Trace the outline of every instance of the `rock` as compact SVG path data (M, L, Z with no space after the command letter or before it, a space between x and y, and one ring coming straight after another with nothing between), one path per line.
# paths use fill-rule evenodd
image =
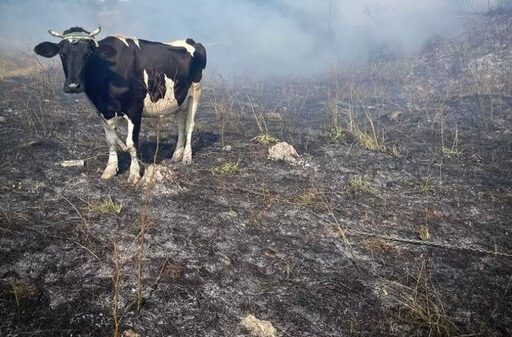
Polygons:
M252 315L250 314L244 318L240 324L251 333L254 337L277 337L277 331L272 325L269 321L261 320Z
M258 104L251 101L243 103L244 106L250 109L253 109L261 107Z
M225 146L221 149L225 152L230 152L232 151L232 147L231 145L227 145Z
M125 330L122 335L124 337L140 337L140 334L134 331L134 330L128 329L130 330Z
M398 120L402 114L403 112L398 110L396 111L394 111L389 114L389 119L392 120Z
M264 117L268 120L282 120L282 117L280 113L274 112L267 112L269 113L264 113Z
M285 142L280 142L269 148L268 158L272 160L282 160L292 165L299 164L299 156L294 147L289 144Z

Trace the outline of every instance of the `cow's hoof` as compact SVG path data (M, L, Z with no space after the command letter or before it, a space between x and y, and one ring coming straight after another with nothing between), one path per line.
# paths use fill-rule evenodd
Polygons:
M171 159L171 162L175 163L179 163L183 158L183 154L184 150L183 148L181 149L177 149L174 153Z
M190 153L186 153L183 155L182 164L184 165L188 165L192 164L192 154Z
M128 180L128 183L134 185L135 185L139 182L141 178L140 174L138 174L130 173Z
M101 177L101 179L106 180L108 180L112 178L116 175L118 171L118 167L116 166L107 166L103 173Z

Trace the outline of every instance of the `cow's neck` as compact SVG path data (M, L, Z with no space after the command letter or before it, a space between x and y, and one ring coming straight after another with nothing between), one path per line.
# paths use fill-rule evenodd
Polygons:
M91 102L94 104L98 111L108 118L107 109L108 85L108 66L106 65L106 61L96 57L92 57L85 66L85 74L84 78L85 82L85 92Z

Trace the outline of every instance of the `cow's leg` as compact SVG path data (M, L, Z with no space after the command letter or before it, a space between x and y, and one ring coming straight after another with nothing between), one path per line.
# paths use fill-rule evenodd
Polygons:
M106 141L109 148L109 156L107 166L102 174L101 178L106 180L110 179L116 175L118 171L118 160L116 148L116 136L115 125L110 126L104 125L104 128L106 136Z
M186 121L188 112L188 102L187 104L187 108L181 109L178 113L176 117L178 128L178 138L175 150L171 159L172 162L180 162L183 158L183 156L185 145Z
M192 83L191 89L191 97L188 102L186 124L186 141L183 155L182 164L188 165L192 163L192 135L195 125L195 117L197 110L201 94L201 88L199 83Z
M130 170L128 182L134 185L138 183L141 177L140 173L141 169L139 163L137 154L138 144L138 140L141 122L141 113L128 117L125 115L128 124L127 129L127 137L126 144L131 157Z

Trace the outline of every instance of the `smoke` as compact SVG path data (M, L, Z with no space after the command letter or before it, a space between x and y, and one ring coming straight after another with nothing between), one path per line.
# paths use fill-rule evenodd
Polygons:
M459 16L461 9L480 9L487 0L243 0L189 0L185 1L155 0L0 0L0 41L3 47L22 43L28 47L45 40L54 40L47 32L48 28L62 31L72 26L80 26L91 31L100 24L103 28L102 36L118 33L156 41L163 41L191 37L205 45L209 54L208 69L225 74L247 74L253 76L308 76L335 64L339 65L360 64L372 59L384 45L391 54L408 54L416 52L426 40L433 36L451 34L460 28Z

